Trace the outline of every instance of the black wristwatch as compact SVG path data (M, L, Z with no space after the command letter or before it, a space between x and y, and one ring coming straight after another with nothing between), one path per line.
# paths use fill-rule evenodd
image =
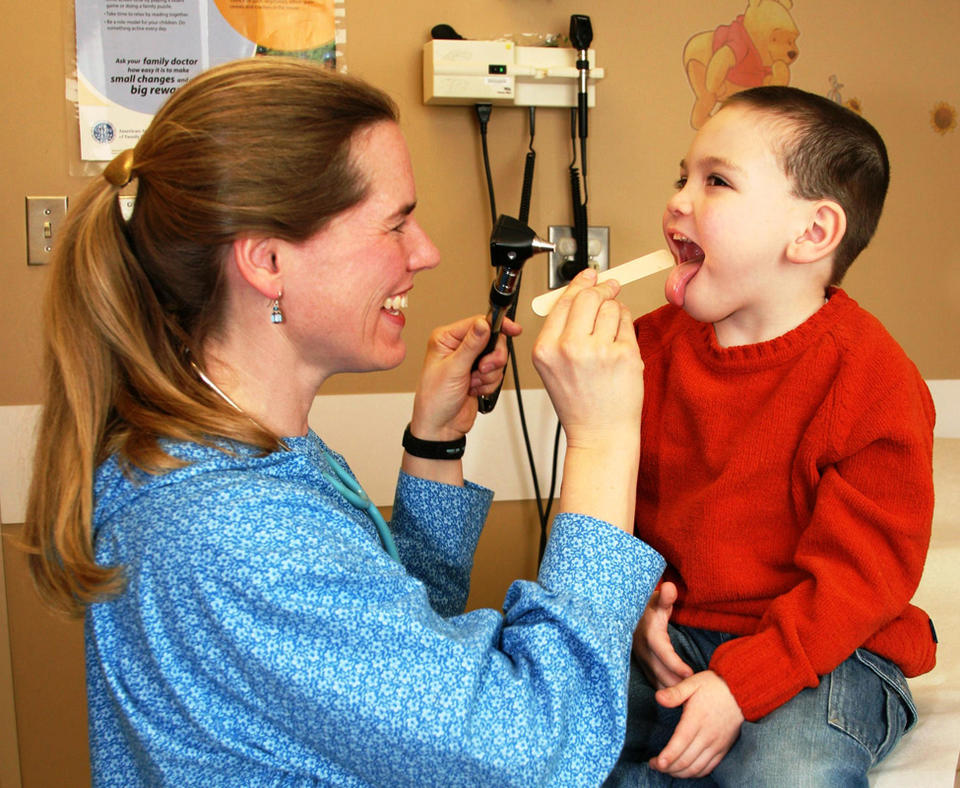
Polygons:
M466 440L465 436L453 441L429 441L419 439L412 435L409 423L404 430L402 441L403 448L411 455L419 458L437 460L456 460L462 458L465 450Z

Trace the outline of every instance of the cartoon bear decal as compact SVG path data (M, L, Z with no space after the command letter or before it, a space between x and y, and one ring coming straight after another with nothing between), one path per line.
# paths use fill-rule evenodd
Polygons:
M774 84L789 85L790 67L798 56L797 39L799 32L790 12L793 0L749 0L746 10L730 23L694 35L686 42L683 52L683 63L695 100L691 115L691 124L696 130L704 124L719 103L734 93L750 87Z

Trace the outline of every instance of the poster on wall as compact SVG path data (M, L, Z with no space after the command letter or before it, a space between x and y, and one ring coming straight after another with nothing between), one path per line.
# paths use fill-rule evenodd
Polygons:
M285 55L315 60L331 69L345 71L343 48L345 41L344 0L75 0L77 67L77 99L82 161L109 161L120 151L134 146L157 110L175 89L200 71L233 59L270 55Z

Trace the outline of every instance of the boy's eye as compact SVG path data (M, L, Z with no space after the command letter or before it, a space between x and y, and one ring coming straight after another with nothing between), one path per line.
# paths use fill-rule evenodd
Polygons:
M706 181L707 185L714 186L730 186L722 177L712 174L707 177Z
M678 190L682 190L687 182L687 176L683 175L674 183L674 188Z

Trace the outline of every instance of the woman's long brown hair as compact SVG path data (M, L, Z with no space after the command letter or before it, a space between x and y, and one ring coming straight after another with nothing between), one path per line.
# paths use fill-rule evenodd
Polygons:
M245 232L299 242L319 231L328 220L365 197L366 182L350 161L351 140L358 131L381 121L397 121L396 105L382 93L361 82L295 59L261 58L234 62L202 73L180 88L157 114L133 151L132 164L137 190L133 215L125 222L118 204L119 187L97 176L72 206L53 261L45 304L45 393L28 502L24 543L39 592L50 605L76 615L89 604L122 590L122 568L97 565L93 546L94 476L97 467L112 455L123 465L158 474L178 465L161 447L162 438L208 443L226 438L272 452L280 445L277 437L227 406L197 378L190 361L203 365L203 340L218 329L223 303L223 267L231 242Z

